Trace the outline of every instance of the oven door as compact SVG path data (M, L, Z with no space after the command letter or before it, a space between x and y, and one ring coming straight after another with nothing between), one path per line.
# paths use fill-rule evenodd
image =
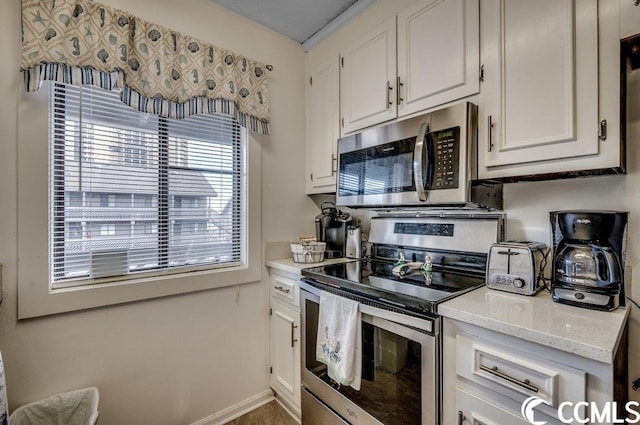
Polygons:
M437 318L419 318L380 308L369 300L359 302L362 315L362 382L360 392L348 386L339 386L328 377L326 366L315 359L320 288L301 280L300 285L302 320L301 328L303 405L302 410L302 420L305 425L342 424L346 422L353 424L410 424L434 425L438 423L440 400L439 387L440 383L439 322ZM342 295L341 291L327 288L331 292Z

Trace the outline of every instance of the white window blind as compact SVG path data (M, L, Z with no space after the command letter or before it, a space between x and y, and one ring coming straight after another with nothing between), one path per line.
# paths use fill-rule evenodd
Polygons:
M246 152L240 127L234 118L226 115L198 115L182 120L166 119L138 112L119 101L119 94L92 87L52 84L51 127L50 228L51 281L53 288L138 277L143 274L196 270L215 267L230 267L242 264L246 257Z

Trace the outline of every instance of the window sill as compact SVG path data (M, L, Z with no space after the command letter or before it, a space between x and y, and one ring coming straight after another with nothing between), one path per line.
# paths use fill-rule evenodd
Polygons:
M105 283L98 285L89 285L49 290L47 282L25 282L21 280L21 287L27 286L28 290L21 292L18 304L18 319L23 319L81 310L193 292L213 289L259 281L261 277L259 258L251 262L253 266L210 270L150 277Z

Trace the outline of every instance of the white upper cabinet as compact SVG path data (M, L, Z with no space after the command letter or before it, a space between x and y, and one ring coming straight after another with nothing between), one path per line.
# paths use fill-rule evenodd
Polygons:
M342 67L340 93L343 127L343 134L391 119L396 118L395 97L396 73L396 16L382 23L347 47L342 53Z
M398 14L379 25L342 50L341 90L340 95L343 121L342 134L431 108L477 93L479 89L479 0L420 0L402 10Z
M491 0L483 3L483 56L485 68L485 79L480 98L487 134L481 133L486 142L484 163L487 167L598 153L597 121L598 117L598 91L596 82L598 77L597 44L597 0L540 0L535 2L506 0Z
M336 149L339 136L339 73L338 56L336 55L331 59L320 63L317 67L310 70L308 79L306 83L306 144L307 166L307 193L318 193L335 191L336 177Z
M479 0L430 0L418 2L398 14L398 79L396 88L398 108L398 116L410 114L477 93L479 88Z
M534 2L522 0L486 0L482 2L481 19L481 55L484 72L479 99L479 178L495 178L581 171L620 166L620 154L619 131L614 130L619 120L618 106L609 92L601 96L606 87L618 93L616 71L619 59L604 58L599 74L598 0L541 0ZM619 46L609 43L610 38L605 30L601 36L600 49L619 51ZM599 137L600 120L608 119L608 128L613 129L608 140Z

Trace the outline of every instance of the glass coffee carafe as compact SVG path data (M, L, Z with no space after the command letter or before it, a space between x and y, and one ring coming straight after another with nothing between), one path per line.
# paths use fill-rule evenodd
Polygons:
M557 211L550 213L554 245L552 280L552 297L554 301L581 307L610 311L624 304L624 247L626 243L626 233L627 213L614 211Z
M555 258L556 280L566 283L589 286L606 286L620 283L622 274L620 262L608 240L613 230L615 219L615 213L597 212L567 212L559 215L558 221L563 238L558 247Z
M565 283L575 284L589 286L605 286L619 283L621 279L619 262L612 248L607 246L601 246L590 243L590 244L566 242L561 244L561 247L558 253L556 263L556 275L558 280Z

